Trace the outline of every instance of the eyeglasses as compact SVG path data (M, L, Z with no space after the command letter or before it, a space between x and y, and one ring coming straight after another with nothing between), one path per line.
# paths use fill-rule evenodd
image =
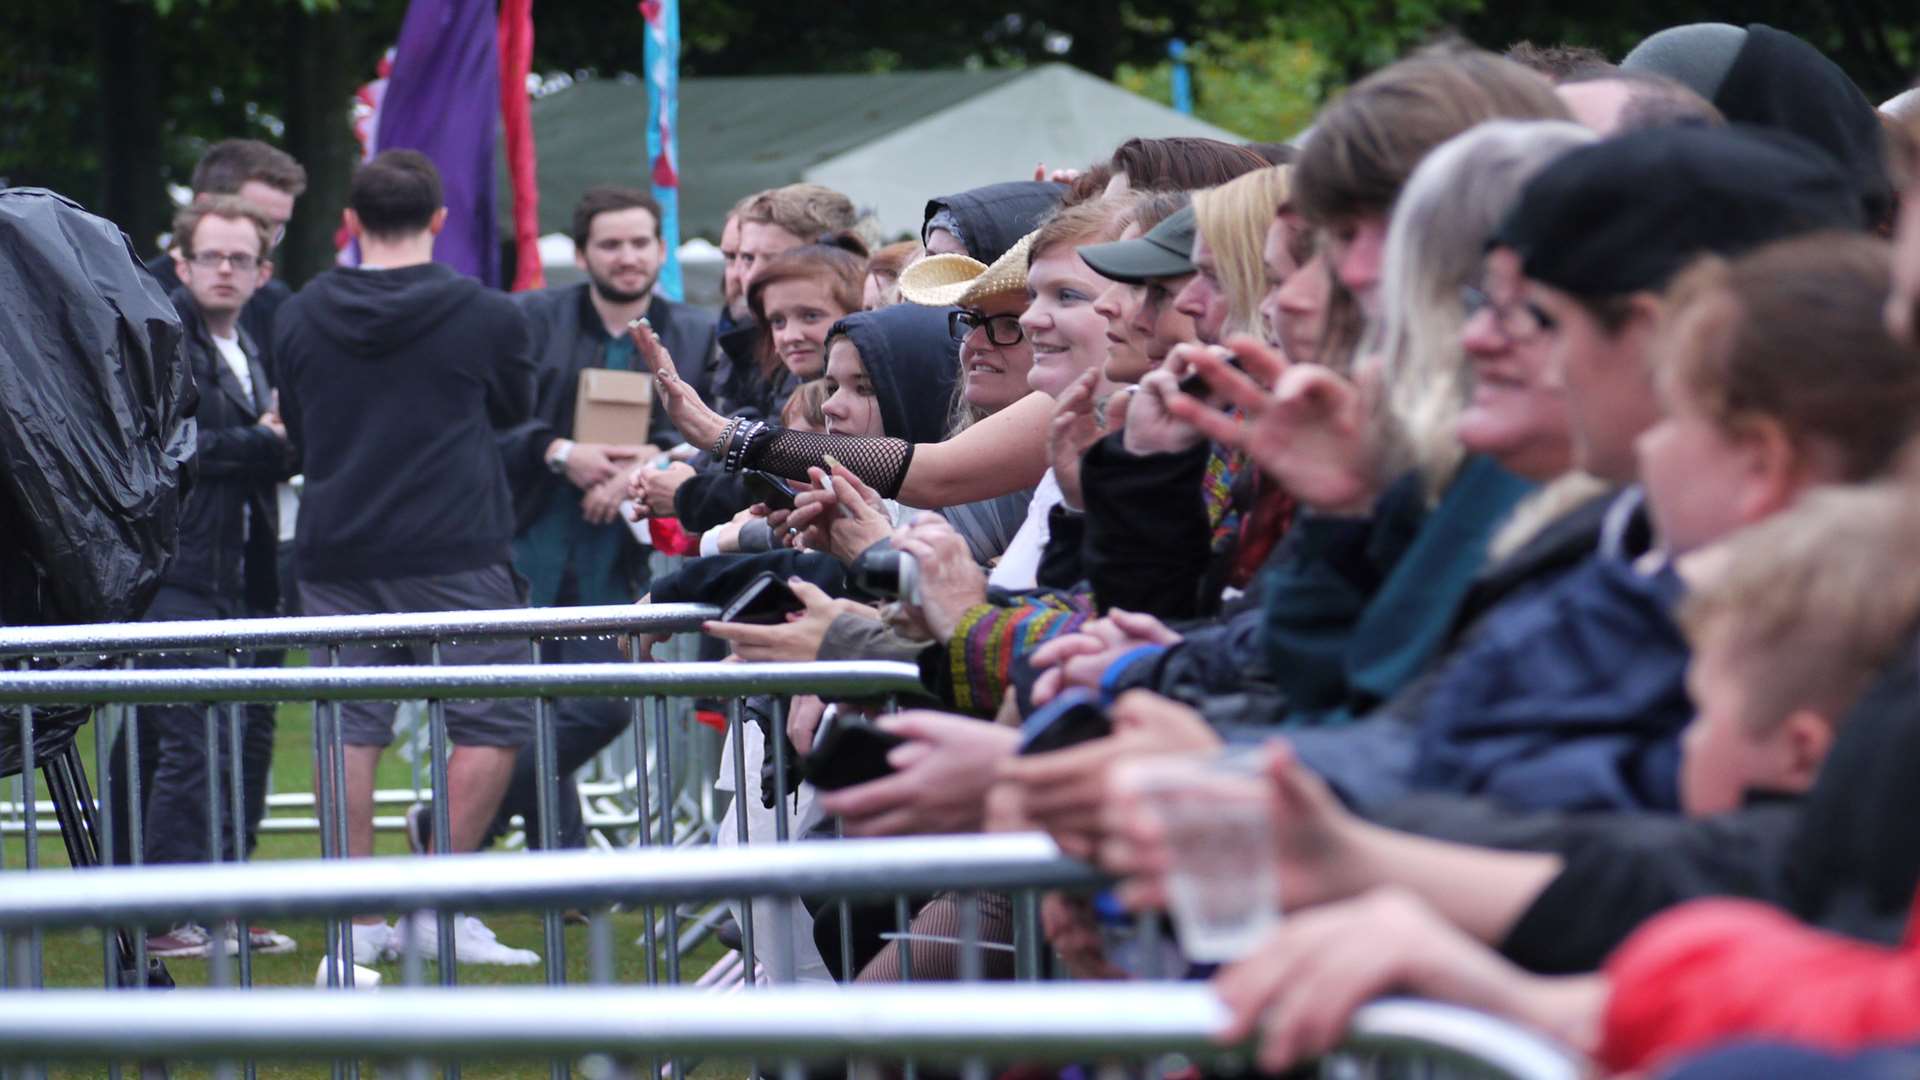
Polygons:
M1466 318L1470 320L1483 309L1491 311L1497 328L1510 344L1522 344L1557 329L1557 321L1531 300L1502 304L1497 303L1480 287L1469 284L1461 288L1461 300Z
M1016 345L1024 341L1024 332L1016 315L1004 314L990 316L975 310L961 309L950 312L948 317L950 334L957 339L964 338L974 327L983 327L989 344L1003 347Z
M223 263L229 264L235 272L244 273L253 271L261 261L255 255L240 253L225 253L205 251L193 254L189 261L196 267L207 270L218 270Z

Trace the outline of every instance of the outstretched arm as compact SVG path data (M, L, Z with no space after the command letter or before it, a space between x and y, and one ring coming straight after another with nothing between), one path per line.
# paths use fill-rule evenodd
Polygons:
M718 446L730 435L745 441L740 454L729 463L733 469L756 468L791 479L806 479L810 468L826 469L829 454L880 494L920 508L933 509L997 497L1038 483L1046 468L1046 433L1053 403L1045 394L1034 393L945 442L915 445L902 440L801 432L769 427L750 438L740 426L729 432L729 420L709 408L677 374L672 359L644 323L633 331L640 352L654 374L656 397L690 444L703 449L718 449L717 458L727 462L726 446Z

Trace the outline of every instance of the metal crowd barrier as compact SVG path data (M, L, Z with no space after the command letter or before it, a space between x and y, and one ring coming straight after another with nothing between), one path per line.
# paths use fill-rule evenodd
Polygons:
M709 770L693 778L704 798L686 799L675 754L669 700L693 695L729 697L736 803L747 793L739 695L775 695L773 730L784 727L784 699L793 694L886 699L919 688L911 664L542 664L538 638L694 629L712 610L688 605L138 624L0 631L0 657L119 654L129 650L236 650L301 645L335 652L342 643L528 636L534 664L456 666L0 671L0 705L18 708L24 761L17 799L29 870L36 868L35 709L60 706L189 702L207 705L207 737L216 746L224 712L233 798L222 807L213 778L208 779L214 851L223 813L240 851L239 702L314 702L315 797L324 861L275 861L270 866L194 865L69 874L7 874L0 890L0 983L23 991L43 986L43 935L50 927L101 926L105 985L144 985L147 971L143 928L193 918L214 927L226 918L325 916L328 987L352 987L350 916L358 912L432 910L439 917L439 983L454 987L453 911L543 910L547 988L542 993L463 989L455 999L424 991L423 959L415 948L402 954L404 990L383 990L373 999L402 1005L405 1016L369 1042L318 1038L231 1049L214 1030L254 1015L277 1031L274 1010L287 1003L285 1015L324 1029L325 1018L364 1009L356 995L326 995L322 1011L297 1007L317 995L276 991L268 1003L226 1008L227 998L209 996L235 984L234 961L218 954L208 964L214 991L113 997L117 1031L178 1031L181 1041L91 1042L92 1054L245 1054L247 1076L255 1058L297 1052L335 1058L334 1076L359 1075L342 1050L376 1056L475 1049L455 1032L485 1013L458 1004L474 993L518 1007L524 998L544 1002L526 1016L596 1010L557 1027L557 1043L524 1027L497 1026L511 1049L524 1053L574 1053L590 1044L628 1054L667 1053L665 1077L684 1075L685 1054L802 1058L856 1051L906 1057L906 1080L915 1080L915 1055L943 1039L941 1010L895 1045L847 1035L868 1007L761 984L755 958L788 957L768 964L771 982L791 979L792 921L781 918L756 948L753 897L838 897L840 976L855 972L848 896L890 898L899 978L911 983L918 941L958 946L962 980L979 980L984 949L1013 952L1015 978L1035 981L1046 974L1038 923L1039 890L1084 889L1095 883L1087 868L1063 860L1043 837L789 844L788 797L795 786L782 738L771 739L774 837L749 837L744 815L732 851L683 846L705 838L714 828ZM533 698L545 854L339 861L345 826L341 738L331 702L427 699L434 792L444 791L448 745L442 703L467 698ZM564 698L629 698L634 797L631 848L610 854L551 852L556 776L551 726L555 703ZM643 1025L612 1039L590 1022L615 994L555 1006L567 978L561 907L586 910L590 982L607 985L614 969L608 905L643 913L644 980L654 988L632 1007L673 1012L655 1036ZM677 1013L691 1020L728 1012L712 988L686 988L678 996L658 987L681 984L682 963L714 923L716 910L681 905L732 897L741 916L733 978L756 994L776 991L838 1032L799 1031L755 1012L744 1024L682 1029ZM955 893L960 914L951 938L914 932L914 897ZM986 1057L1025 1044L987 1039L996 1021L982 1018L974 1036L946 1045L979 1077ZM982 941L980 894L1011 897L1012 944ZM48 1042L14 1042L0 1020L0 1060L68 1056ZM72 746L54 763L83 798L86 772ZM59 1013L86 995L62 990L18 998ZM172 1027L166 1018L206 999L204 1022ZM1149 955L1158 955L1159 921L1143 918L1137 927ZM445 799L434 799L436 848L447 846ZM237 956L239 987L251 986L251 953ZM890 1013L867 1023L884 1035L898 1029ZM1447 1057L1419 1039L1408 1045L1419 1055ZM71 851L78 823L59 815ZM1135 1047L1126 1037L1099 1043L1116 1052ZM896 1004L874 987L858 1000ZM556 1058L551 1075L567 1076L570 1062ZM604 1020L625 1022L632 1017L612 1007ZM99 768L105 774L106 740L99 740Z
M1203 983L1081 984L756 989L754 1006L686 988L399 989L367 995L301 991L254 995L217 990L135 995L64 991L9 995L0 1011L0 1060L38 1062L123 1056L153 1058L338 1058L343 1051L379 1059L455 1055L614 1055L627 1058L709 1055L783 1060L787 1075L799 1064L844 1057L1013 1062L1183 1056L1208 1065L1236 1065L1239 1055L1212 1042L1225 1011ZM543 853L516 858L514 875L500 875L496 856L368 860L347 870L330 861L186 868L152 867L15 879L0 895L0 933L208 916L347 914L361 909L429 904L496 910L578 900L668 903L713 894L861 896L953 888L1087 888L1101 880L1090 868L1063 857L1044 834L836 841L758 850L635 851L616 854ZM1492 1018L1431 1003L1389 1000L1363 1009L1349 1031L1343 1061L1418 1061L1462 1075L1561 1080L1579 1076L1579 1064L1555 1044ZM610 971L603 934L595 935L596 971Z
M551 711L556 698L630 698L635 741L635 774L641 789L637 843L670 846L685 840L674 828L666 696L820 693L840 697L885 697L920 687L917 668L881 661L831 664L620 663L614 664L38 671L0 673L0 705L23 706L19 739L25 754L23 776L33 771L33 706L192 702L207 704L207 741L217 746L216 715L219 703L315 701L316 778L331 836L323 832L325 854L339 855L346 827L343 752L336 717L320 706L330 702L426 697L433 717L435 791L445 790L447 751L443 705L446 699L534 698L543 847L554 847L556 770L553 766ZM227 709L232 831L239 851L239 713ZM546 975L551 984L563 982L564 944L558 909L546 916ZM677 960L689 944L680 936L678 911L669 907L663 927L669 976L677 980ZM451 911L440 910L439 957L442 983L454 984ZM221 815L216 778L208 776L209 850L220 851ZM351 955L351 937L343 923L328 928L329 961ZM445 800L434 800L436 850L447 850L450 825ZM136 935L121 966L135 973L147 971L143 937ZM37 868L34 809L27 805L27 869ZM654 702L652 762L645 753L643 703ZM649 774L659 797L651 823L646 815ZM251 983L250 954L242 949L241 984ZM741 720L736 699L730 720L737 742ZM351 973L351 965L329 962L329 973ZM108 984L120 981L109 960ZM788 788L782 752L781 792Z

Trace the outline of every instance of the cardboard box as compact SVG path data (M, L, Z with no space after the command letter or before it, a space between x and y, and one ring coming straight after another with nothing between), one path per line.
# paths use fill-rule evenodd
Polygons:
M651 386L652 376L647 373L588 368L582 371L578 384L573 439L582 442L632 445L647 442L652 402Z

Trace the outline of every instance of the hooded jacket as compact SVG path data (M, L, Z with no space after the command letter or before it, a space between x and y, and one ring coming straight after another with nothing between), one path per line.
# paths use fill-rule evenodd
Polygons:
M948 329L948 309L901 304L855 314L840 319L829 332L829 338L844 335L857 347L881 413L884 435L917 444L939 442L945 438L959 374L958 345Z
M1038 227L1063 200L1065 189L1062 185L1043 181L1013 181L989 185L929 200L925 210L921 240L925 242L928 226L943 209L950 213L958 227L958 238L966 246L969 256L990 266L1024 236Z
M284 305L275 325L275 357L281 371L282 407L290 439L300 454L306 479L296 544L301 578L319 580L408 577L455 572L509 562L515 515L496 435L528 420L533 408L533 374L527 321L511 300L438 263L386 269L337 268L323 273Z

